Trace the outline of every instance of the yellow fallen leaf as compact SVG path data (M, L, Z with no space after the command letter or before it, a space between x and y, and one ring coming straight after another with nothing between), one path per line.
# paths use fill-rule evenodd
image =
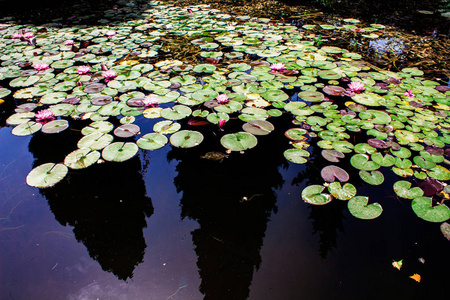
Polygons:
M415 281L420 282L421 278L422 277L418 274L415 274L409 277L415 280Z
M401 269L402 265L402 260L398 261L395 261L392 263L393 267L394 267L399 270Z

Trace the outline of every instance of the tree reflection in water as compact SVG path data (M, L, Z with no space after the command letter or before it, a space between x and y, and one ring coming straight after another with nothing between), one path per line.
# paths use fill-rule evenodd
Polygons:
M143 228L147 227L146 218L153 214L153 206L150 198L146 196L145 183L142 178L140 161L138 156L122 163L112 163L108 162L94 165L82 170L71 170L64 180L51 188L38 190L48 201L50 208L58 222L65 226L69 225L74 227L73 231L77 240L85 245L91 257L98 261L103 270L111 272L120 279L125 280L132 277L134 268L143 261L146 245L143 234ZM29 150L35 158L33 167L48 162L62 162L67 154L76 149L76 144L82 134L69 130L56 134L35 134L29 144Z
M247 299L254 270L259 268L261 261L260 251L268 222L272 212L276 212L276 195L275 190L281 188L284 182L279 170L280 167L287 167L287 162L283 155L284 150L289 147L288 141L282 132L291 124L289 118L271 119L275 126L275 131L266 136L258 136L258 146L242 154L233 153L222 161L214 161L201 158L209 151L224 151L216 134L210 134L205 130L205 140L198 146L188 150L173 148L168 154L168 160L179 160L176 170L179 174L173 179L178 192L183 192L181 200L181 216L196 220L201 227L191 232L198 259L197 263L202 280L200 291L205 295L204 299ZM234 129L232 120L227 126L228 132L238 132L243 122L237 122Z

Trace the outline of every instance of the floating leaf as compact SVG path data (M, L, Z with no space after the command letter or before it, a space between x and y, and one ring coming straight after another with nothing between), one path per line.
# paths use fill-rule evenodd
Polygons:
M431 222L443 222L450 219L450 210L447 206L443 204L434 206L432 206L432 199L428 197L422 196L423 197L418 197L413 200L411 204L412 208L416 215L425 220Z
M232 151L242 151L253 148L257 145L257 138L253 135L251 133L245 132L239 132L237 133L224 135L221 139L220 141L222 145L223 146L228 149Z
M355 196L357 192L355 186L349 183L345 183L341 188L341 184L338 182L333 182L329 184L328 189L331 195L336 198L340 200L348 200Z
M331 162L338 162L340 161L339 158L343 158L346 156L342 152L335 150L324 149L321 153L323 157L327 160Z
M69 124L67 120L54 120L47 123L42 126L41 131L48 134L58 133L63 131L69 127Z
M352 166L360 170L370 171L375 170L376 170L381 166L373 161L370 161L368 156L365 154L356 154L351 157L351 158L350 162Z
M398 181L394 183L393 187L396 194L400 197L407 199L412 199L423 196L423 191L421 188L417 187L411 188L411 183L407 181Z
M361 179L368 183L372 185L379 185L383 183L384 181L384 176L381 172L377 170L369 172L363 170L359 172Z
M70 153L66 156L64 160L64 164L68 167L74 169L80 169L85 168L97 162L100 157L100 152L96 151L92 151L91 149L87 148L82 148L74 151Z
M93 133L86 135L78 141L77 146L80 148L89 148L92 150L100 150L102 149L111 143L114 139L112 135L106 133L100 132L93 132Z
M450 241L450 224L445 222L440 225L440 229L445 238Z
M349 200L348 204L348 208L350 213L357 218L369 220L367 219L374 219L380 216L383 210L380 204L376 203L368 204L369 198L364 196L356 196Z
M158 133L163 134L171 134L177 132L181 127L182 126L178 123L175 123L169 120L165 120L167 121L161 121L157 123L153 126L153 130Z
M403 262L403 260L399 260L401 261L395 261L392 263L393 267L399 270L401 269Z
M128 143L120 142L116 142L111 144L104 148L102 152L102 156L106 161L121 162L125 161L135 156L139 149L137 145L135 143L127 142Z
M140 129L138 125L134 124L125 124L118 127L114 130L114 135L118 136L119 137L126 138L131 137L139 133L140 131Z
M310 204L317 205L323 205L329 203L332 199L332 198L330 194L322 193L325 188L324 186L320 185L313 185L306 187L302 192L302 199L306 202Z
M303 149L287 149L284 153L285 158L293 163L302 164L307 162L307 159L304 157L309 157L310 155L311 154L307 151Z
M341 182L345 182L349 180L349 176L347 172L341 168L336 166L331 165L324 167L321 171L321 175L324 180L328 182L333 182L337 179Z
M421 276L418 274L414 274L411 276L409 277L411 278L417 282L420 282L421 280Z
M51 187L63 179L67 175L68 169L64 164L45 163L33 169L26 177L26 181L29 186L41 188Z
M273 131L275 129L273 125L269 122L264 120L250 120L250 121L244 124L242 128L247 132L251 133L255 135L266 135Z
M161 134L155 133L148 133L137 140L136 144L142 149L149 150L154 150L159 149L166 145L168 141L167 137Z
M29 122L25 122L18 125L11 130L11 133L17 136L23 136L30 135L40 130L42 126L42 124L34 122L35 121L27 121Z
M175 133L170 137L170 142L173 146L181 148L190 148L198 145L202 142L204 137L203 136L200 132L187 130L183 130Z

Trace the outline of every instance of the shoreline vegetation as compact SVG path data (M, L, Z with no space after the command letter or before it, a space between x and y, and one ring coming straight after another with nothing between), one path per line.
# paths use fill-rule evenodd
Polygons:
M287 23L295 24L300 27L305 24L338 24L344 18L353 18L361 20L361 24L379 23L387 26L380 45L375 42L360 41L356 34L348 34L348 31L336 32L328 36L317 33L318 38L323 45L335 45L361 54L365 60L379 67L394 71L407 67L417 67L424 71L426 76L430 78L445 79L450 77L450 50L449 46L450 28L450 20L441 16L444 5L449 5L446 0L404 1L383 1L360 0L352 1L343 0L319 1L309 0L305 1L281 0L258 1L254 0L171 0L162 2L179 6L186 6L202 4L208 4L213 8L220 9L232 15L248 15L252 17L265 17ZM0 19L4 22L9 20L22 24L32 24L36 25L55 22L68 25L79 24L97 24L104 11L127 5L139 5L144 9L146 1L142 0L111 0L89 1L85 0L67 1L46 0L37 2L26 0L17 5L8 1L1 1L5 4L0 13Z

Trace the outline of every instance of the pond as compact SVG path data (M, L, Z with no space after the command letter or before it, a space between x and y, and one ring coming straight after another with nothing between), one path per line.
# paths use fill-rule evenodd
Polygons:
M424 78L420 69L407 68L396 74L364 64L359 55L331 45L321 46L306 28L242 16L238 19L203 5L179 9L153 0L142 14L129 4L107 12L100 26L18 25L4 21L0 35L1 62L0 173L0 299L273 299L381 299L448 299L445 286L450 265L447 220L450 214L447 207L449 174L448 165L450 90L444 82ZM357 21L349 19L345 28L323 30L352 30ZM373 24L374 32L383 28L381 24Z

